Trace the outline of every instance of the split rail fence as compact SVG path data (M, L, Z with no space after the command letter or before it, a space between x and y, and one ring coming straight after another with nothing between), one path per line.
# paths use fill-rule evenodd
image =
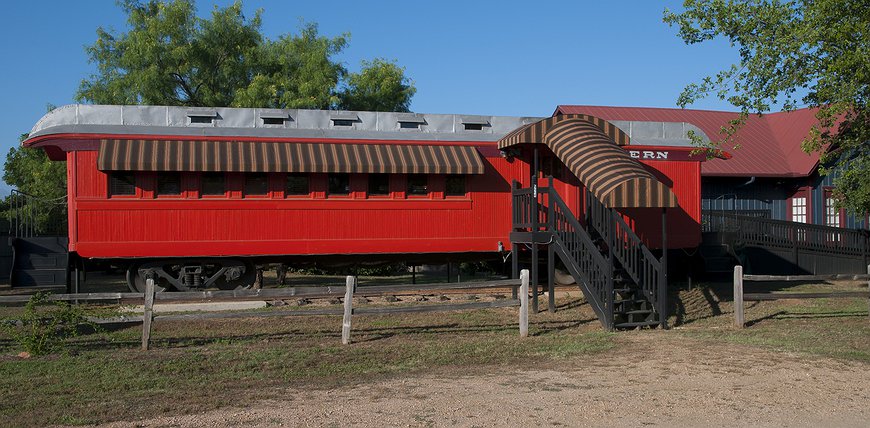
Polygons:
M737 265L734 269L733 285L734 289L734 307L735 325L739 328L745 328L744 301L762 301L786 299L842 298L870 298L870 265L867 266L867 274L794 275L743 275L743 266ZM785 282L808 281L826 281L828 280L868 280L868 291L843 291L821 292L773 293L744 293L744 282ZM870 315L870 300L868 300L868 315Z
M92 319L96 324L110 324L130 322L141 322L143 327L142 338L142 350L149 350L153 322L161 321L197 320L214 319L290 317L297 316L342 315L342 344L349 344L353 315L435 312L509 307L519 307L519 328L521 337L528 337L529 271L522 269L519 280L515 279L480 282L389 285L357 287L357 277L347 276L345 286L311 287L302 287L279 289L239 290L159 293L154 290L155 285L152 279L146 280L146 293L95 293L55 294L48 296L49 300L78 302L91 301L123 300L144 301L142 315ZM154 301L187 301L206 300L215 302L271 298L276 299L292 297L314 298L339 296L344 295L343 309L318 309L268 310L154 315ZM482 302L447 304L425 304L379 307L353 307L354 296L370 296L429 291L497 289L496 288L521 289L516 298ZM0 304L23 303L30 299L29 295L0 296Z

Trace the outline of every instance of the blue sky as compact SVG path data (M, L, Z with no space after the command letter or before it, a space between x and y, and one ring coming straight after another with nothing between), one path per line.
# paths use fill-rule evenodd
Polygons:
M683 86L726 67L738 58L735 50L722 41L687 47L661 19L665 7L681 11L681 1L552 1L543 6L532 2L504 1L257 1L244 1L245 14L252 17L256 9L264 8L262 31L269 38L297 31L300 20L319 23L321 34L332 36L350 32L350 46L338 57L351 71L359 68L360 60L380 57L398 61L418 88L410 108L416 112L535 116L550 115L557 104L572 104L673 107ZM88 61L83 48L95 41L98 26L119 31L126 30L125 17L113 0L82 1L15 1L5 5L0 24L0 53L4 59L0 72L2 113L0 117L0 150L4 155L45 112L47 104L62 105L72 103L79 82L96 70ZM710 98L692 106L699 109L731 110L725 102ZM225 6L229 1L198 1L199 15L208 15L214 4ZM9 193L4 185L0 185L0 194Z

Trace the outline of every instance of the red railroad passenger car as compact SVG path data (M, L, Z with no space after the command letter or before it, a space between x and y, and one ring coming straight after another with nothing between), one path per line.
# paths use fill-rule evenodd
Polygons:
M268 262L303 263L318 260L369 262L492 258L509 246L511 227L511 182L529 186L531 170L529 158L499 151L498 140L517 128L536 122L538 118L369 112L132 106L69 105L50 112L37 123L24 145L44 149L52 160L66 161L68 178L69 251L79 257L114 260L130 266L128 280L134 288L141 287L143 270L155 271L164 287L179 289L210 287L232 288L250 283L254 265ZM692 157L686 134L693 126L686 124L639 122L613 122L632 138L623 148L676 194L680 209L668 212L668 248L696 247L700 240L700 158ZM553 153L541 153L543 175L554 175L557 190L579 216L583 209L582 184ZM661 246L660 221L625 211L636 231L653 249Z

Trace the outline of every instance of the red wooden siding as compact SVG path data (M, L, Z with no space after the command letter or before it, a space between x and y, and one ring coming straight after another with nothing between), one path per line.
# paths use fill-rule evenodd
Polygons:
M667 222L668 248L690 248L697 247L701 241L701 230L700 226L701 210L701 187L700 176L701 162L695 161L640 161L661 181L670 187L677 198L679 207L667 209ZM653 209L620 209L636 232L651 248L661 248L661 211Z
M465 176L467 195L463 197L444 197L444 176L430 176L428 196L406 198L403 175L391 176L392 196L366 199L367 180L365 175L351 175L351 195L327 198L327 174L312 174L310 178L310 196L283 198L283 182L270 179L272 194L266 197L242 198L243 174L227 175L228 196L198 198L196 175L182 176L183 197L154 197L156 177L153 173L139 174L137 197L108 198L108 175L96 169L97 151L69 152L71 249L82 256L100 258L185 256L404 253L456 252L495 252L499 241L508 244L511 206L509 183L512 177L521 176L522 162L508 163L494 148L480 147L485 157L485 174Z

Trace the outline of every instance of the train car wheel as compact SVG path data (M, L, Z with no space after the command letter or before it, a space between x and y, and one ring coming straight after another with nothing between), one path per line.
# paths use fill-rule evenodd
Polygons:
M252 287L256 278L256 270L253 264L244 260L232 259L189 259L187 260L165 260L129 265L127 272L127 280L128 288L134 292L144 292L146 274L151 273L156 278L155 290L159 292L166 291L187 291L200 290L214 287L222 290L245 289Z
M252 263L241 260L227 260L222 262L222 267L225 267L229 269L236 269L239 274L238 278L230 280L228 280L226 275L222 276L215 281L214 286L222 290L246 289L250 289L253 285L256 278L256 268Z
M143 265L139 264L132 264L128 266L126 274L126 281L130 291L136 293L144 293L146 288L145 279L139 272L139 268ZM171 285L159 280L159 277L155 284L155 292L162 292L171 288Z

